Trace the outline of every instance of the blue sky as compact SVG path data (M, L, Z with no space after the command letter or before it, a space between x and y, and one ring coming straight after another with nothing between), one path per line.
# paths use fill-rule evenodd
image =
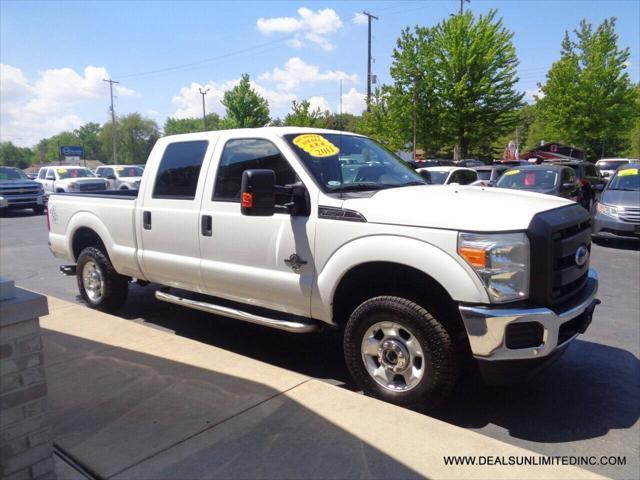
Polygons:
M220 100L223 91L233 85L242 73L249 73L259 91L269 100L273 116L284 116L293 99L311 98L314 105L338 111L340 78L343 84L343 110L359 114L366 86L366 26L353 15L366 9L380 18L373 26L374 71L381 82L389 82L390 56L402 27L434 24L458 10L458 0L426 1L371 1L314 2L287 1L229 2L219 1L57 2L1 1L0 6L0 54L2 89L0 134L2 141L11 140L20 145L32 145L41 138L89 121L103 122L108 119L108 85L101 80L109 76L119 81L115 111L120 114L138 111L162 124L167 116L196 116L202 112L198 87L208 86L207 111L223 112ZM474 0L464 7L483 14L493 7L515 33L514 41L520 61L520 90L532 94L558 55L564 31L576 28L583 17L595 25L614 15L621 46L631 48L630 71L633 82L639 82L640 50L640 0L587 0Z

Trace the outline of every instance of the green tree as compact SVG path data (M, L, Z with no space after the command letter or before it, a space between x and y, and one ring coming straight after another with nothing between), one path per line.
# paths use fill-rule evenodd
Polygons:
M348 132L357 132L359 123L362 118L348 113L337 114L326 111L323 115L324 119L323 120L324 125L323 128Z
M412 142L414 118L418 143L428 152L448 150L456 143L463 158L474 149L485 150L501 136L513 129L517 121L517 110L522 104L523 95L515 90L518 61L512 41L513 33L505 28L501 19L496 19L495 9L477 19L471 11L447 19L432 28L418 27L412 32L407 29L403 31L394 50L391 71L394 84L388 88L390 114L396 129L402 131L406 142Z
M22 169L26 168L33 163L35 156L31 149L24 147L17 147L10 141L0 143L0 165L5 166L13 166Z
M293 100L292 103L292 109L291 113L287 114L284 120L284 125L288 126L311 127L320 127L322 124L323 115L320 109L318 108L311 110L310 102L307 99L300 102Z
M614 155L628 146L629 132L638 113L635 104L634 88L626 71L626 63L630 55L628 47L622 50L618 47L618 36L615 32L615 18L607 19L595 29L583 19L578 30L574 31L575 40L566 32L561 47L561 58L553 64L547 75L546 83L540 86L545 96L538 101L539 114L547 132L562 141L585 149L589 158Z
M79 145L83 147L85 152L85 158L102 160L101 155L100 141L99 136L101 127L98 123L90 122L74 130L73 134L79 139Z
M384 93L382 88L376 88L373 92L369 103L370 111L364 112L361 119L357 125L357 132L368 136L376 140L391 150L395 151L404 149L406 144L406 135L398 135L400 129L394 128L394 119L391 114L388 101L389 95Z
M251 87L249 74L243 74L239 84L231 89L225 92L221 103L226 107L226 117L223 123L226 128L252 128L265 126L270 122L268 101L262 97Z
M466 157L474 145L489 144L513 128L517 120L517 110L522 104L523 94L516 91L518 59L512 41L513 33L504 27L502 19L496 20L496 11L492 10L486 15L481 15L476 19L471 11L448 19L433 27L432 46L434 52L433 73L433 95L439 100L438 110L443 133L458 145L462 157Z
M133 113L117 119L117 162L125 164L141 164L146 162L149 153L160 135L159 128L154 120L142 117L139 113ZM109 163L112 158L112 125L110 121L103 125L100 134L101 150Z
M171 135L204 131L203 130L203 119L194 117L180 119L169 117L165 122L163 130L165 135ZM211 113L206 116L205 122L206 122L206 131L217 130L220 128L220 117L215 113Z

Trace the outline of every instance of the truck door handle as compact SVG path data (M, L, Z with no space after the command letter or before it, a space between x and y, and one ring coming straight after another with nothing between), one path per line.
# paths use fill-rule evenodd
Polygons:
M152 227L151 212L149 211L144 211L143 214L143 228L149 231Z
M210 215L202 215L201 220L201 232L203 236L212 236L212 216Z

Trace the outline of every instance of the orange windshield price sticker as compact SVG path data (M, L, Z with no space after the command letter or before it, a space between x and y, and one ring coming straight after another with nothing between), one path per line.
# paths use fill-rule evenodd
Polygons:
M293 141L293 143L313 157L317 157L320 158L333 156L339 153L339 148L332 144L332 143L322 136L317 134L303 134L296 137Z

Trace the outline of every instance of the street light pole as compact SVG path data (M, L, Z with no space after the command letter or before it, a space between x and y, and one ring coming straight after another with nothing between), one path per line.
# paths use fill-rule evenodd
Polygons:
M199 92L202 96L202 104L203 124L203 131L206 131L206 121L205 100L205 96L208 92L209 90L209 86L205 89L199 88Z
M371 27L372 19L378 20L379 18L365 11L362 13L368 17L368 57L367 90L367 112L370 112L372 75L371 70L372 63L371 48Z

